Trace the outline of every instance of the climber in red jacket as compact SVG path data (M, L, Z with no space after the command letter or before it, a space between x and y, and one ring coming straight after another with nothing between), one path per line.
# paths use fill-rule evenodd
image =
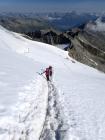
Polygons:
M52 74L53 74L52 70L52 66L49 66L49 77L51 81L52 79Z
M49 81L49 68L46 68L45 73L47 81Z
M45 68L47 69L41 74L45 73L47 81L50 81L52 78L52 66L47 67L49 68Z

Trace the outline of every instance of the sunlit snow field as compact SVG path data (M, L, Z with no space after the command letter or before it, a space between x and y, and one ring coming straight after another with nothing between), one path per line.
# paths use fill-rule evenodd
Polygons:
M43 69L52 64L54 72L53 77L53 82L57 89L58 93L58 103L60 107L61 113L64 122L65 135L63 140L105 140L105 87L104 89L105 81L105 74L102 73L92 68L79 63L68 56L67 52L64 51L52 46L45 44L25 39L21 35L14 33L8 31L2 27L0 27L0 90L0 140L17 140L20 138L23 140L26 138L24 132L28 133L27 140L38 140L40 135L45 117L47 105L48 91L47 81L36 72L42 72L42 68Z

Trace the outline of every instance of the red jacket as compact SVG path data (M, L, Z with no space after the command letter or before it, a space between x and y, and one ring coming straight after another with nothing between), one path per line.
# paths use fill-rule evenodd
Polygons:
M49 68L46 68L45 73L46 76L49 76L50 72L49 74Z

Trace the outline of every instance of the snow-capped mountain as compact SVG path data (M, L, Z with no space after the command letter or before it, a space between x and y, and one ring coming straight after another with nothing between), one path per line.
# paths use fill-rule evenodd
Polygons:
M78 13L74 11L75 12L59 13L22 13L0 13L0 25L1 25L6 28L15 32L21 33L25 33L40 30L47 30L52 28L57 30L62 31L68 30L74 27L81 26L79 25L84 24L90 21L94 21L100 16L98 16L94 13L95 14L87 13Z
M74 11L69 13L64 13L61 15L56 13L54 14L49 14L48 18L47 18L50 24L60 30L63 31L71 29L75 27L77 27L90 21L90 20L93 21L97 19L98 17L97 18L96 14L84 13L78 13ZM55 19L53 18L56 17Z
M29 40L23 37L19 34L11 32L7 30L0 26L0 98L0 140L75 140L97 140L101 140L105 139L105 91L104 87L105 83L105 74L102 73L90 67L84 65L74 60L68 56L68 53L53 46L42 43ZM53 67L53 78L52 82L47 83L44 75L42 76L37 73L43 71L40 69L44 69L50 65L54 66Z

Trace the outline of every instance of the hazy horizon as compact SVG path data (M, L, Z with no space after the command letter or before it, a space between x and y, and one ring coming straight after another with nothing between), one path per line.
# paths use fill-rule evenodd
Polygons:
M45 12L69 12L75 10L73 11L82 12L104 12L105 10L105 1L103 0L87 0L89 1L85 0L56 0L58 1L54 0L53 1L45 0L17 0L19 1L15 0L1 0L0 3L0 12L23 12L21 13L30 12L42 12L40 13Z

